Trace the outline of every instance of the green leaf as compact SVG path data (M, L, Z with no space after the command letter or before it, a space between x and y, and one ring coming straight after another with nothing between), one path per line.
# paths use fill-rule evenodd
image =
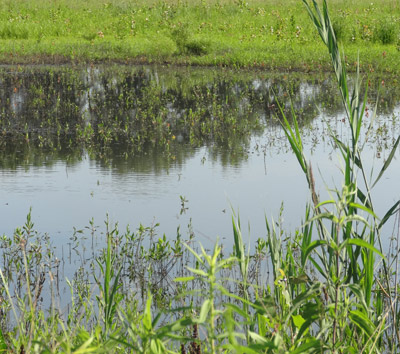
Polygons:
M390 208L383 218L378 227L379 230L387 221L391 216L395 214L398 210L396 210L400 203L400 200L399 200Z
M307 283L308 279L309 279L307 275L303 273L304 274L301 274L296 277L290 276L289 279L289 283L294 284L296 284Z
M380 257L385 258L385 256L377 249L372 245L365 241L361 239L346 239L342 244L340 248L347 246L347 244L354 245L366 248L378 254Z
M186 282L191 281L195 279L197 279L193 276L189 276L187 277L178 277L173 280L176 282Z
M249 334L252 339L257 343L262 344L267 344L270 342L267 339L254 332L250 331L249 330Z
M364 205L368 208L372 209L371 205L369 201L362 191L361 190L357 188L357 196L358 198L363 204Z
M208 298L207 301L206 299L202 305L199 317L196 322L199 323L203 323L206 321L208 313L210 310L211 306L211 302Z
M357 208L363 210L373 216L374 218L379 219L373 211L369 208L364 205L363 205L356 203L350 202L349 205L350 207Z
M276 306L274 298L270 295L266 295L266 296L260 299L253 301L255 302L250 305L256 310L256 313L266 315L270 317L272 317L276 316Z
M296 327L296 328L300 329L303 324L305 321L305 319L300 315L292 315L292 318L293 322Z
M359 215L355 214L353 215L346 216L346 215L341 218L340 223L346 223L354 221L363 223L364 224L369 227L370 227L366 219Z
M190 268L192 267L187 267L188 270L191 271L191 272L204 277L208 277L208 274L202 270L198 269Z
M237 344L234 345L230 344L225 347L229 350L226 352L230 353L231 352L239 354L258 354L265 349L265 346L259 345L260 344L255 344L248 346L244 346ZM273 345L269 346L273 348Z
M267 321L266 317L262 315L257 313L257 322L259 330L261 336L265 337L267 333Z
M316 220L325 219L331 220L333 223L337 223L339 222L338 218L332 213L326 212L324 213L320 213L315 216L308 221L309 223Z
M322 284L318 282L314 282L309 288L298 295L293 301L293 305L291 309L290 310L290 314L293 314L299 308L307 303L307 301L310 297L314 297L321 290Z
M249 315L242 309L236 305L227 303L226 302L225 307L231 309L239 315L243 317L244 318L249 318Z
M82 345L72 352L74 354L83 354L97 351L99 349L96 347L89 347L93 341L94 339L94 337L90 337L89 339L85 341Z
M146 302L146 306L143 318L143 324L144 328L148 331L151 331L152 327L151 305L152 301L152 296L150 293Z
M308 333L309 333L309 329L312 328L312 325L316 320L317 322L320 318L324 316L323 306L317 299L318 303L308 302L302 306L301 311L302 317L303 317L305 321L304 322L301 326L296 337L296 342L302 338L302 337Z
M184 245L196 258L199 262L200 264L204 265L204 261L201 257L201 256L196 253L190 246L185 243L184 244Z
M299 132L297 120L295 115L293 115L293 118L295 126L295 134L293 131L285 115L282 107L278 101L278 106L284 121L279 120L286 136L291 146L304 173L307 173L307 163L303 153L303 149L301 137Z
M360 303L363 307L365 311L368 311L368 306L366 302L365 294L363 291L363 290L359 284L348 284L347 286L353 293L358 299Z
M188 317L184 317L184 318L178 320L172 323L167 324L161 327L157 330L157 335L159 338L165 336L167 337L176 339L181 340L187 338L183 335L179 335L175 332L179 332L183 329L187 328L195 323L194 319Z
M319 208L324 205L329 204L335 204L335 201L333 200L325 200L327 201L323 201L319 203L316 207L317 208Z
M318 240L311 242L309 246L307 248L304 253L305 257L303 258L307 259L309 255L312 251L314 249L321 246L326 245L327 245L327 242L324 240Z
M400 134L396 141L387 160L385 162L377 178L373 184L371 188L373 188L382 176L385 171L389 166L393 158L400 141Z
M350 312L350 320L360 328L370 337L372 336L375 330L375 326L371 320L362 312L358 310L353 310L351 311Z

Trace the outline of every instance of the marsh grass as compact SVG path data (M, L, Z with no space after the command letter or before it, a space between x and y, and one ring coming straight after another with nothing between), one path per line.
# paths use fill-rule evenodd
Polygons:
M280 220L266 220L266 238L258 240L254 253L245 247L239 218L233 218L234 250L228 253L218 241L210 251L196 243L189 226L189 237L184 242L179 229L174 240L156 236L155 227L140 227L134 232L128 230L124 233L106 223L105 247L94 254L89 267L85 268L84 262L69 284L71 289L71 301L65 311L52 296L48 308L41 299L44 285L54 294L54 276L59 266L46 237L42 238L35 231L29 213L25 226L16 230L13 237L2 237L1 293L3 318L0 339L0 348L15 352L60 353L119 352L150 353L220 353L224 352L247 353L317 353L398 352L400 338L398 298L398 256L387 257L381 243L383 227L399 210L399 200L380 218L376 214L371 191L387 171L400 142L400 136L395 140L391 151L374 179L364 168L362 135L368 135L372 121L364 125L367 92L361 95L361 81L358 70L353 90L349 89L346 69L325 0L322 9L313 1L311 5L303 0L310 17L329 53L343 106L346 112L349 138L344 142L335 135L331 137L339 152L343 175L342 188L330 188L330 199L321 201L316 184L313 169L303 145L299 122L293 109L290 121L281 104L280 113L281 123L310 191L310 203L306 204L304 220L293 237L286 233ZM271 269L271 280L259 278L260 270ZM395 231L392 247L397 252L400 235ZM240 10L247 11L247 3L239 1ZM91 224L92 238L97 230Z

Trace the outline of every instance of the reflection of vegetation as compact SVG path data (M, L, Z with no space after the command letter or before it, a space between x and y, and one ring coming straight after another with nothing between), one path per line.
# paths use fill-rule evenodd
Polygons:
M0 149L0 169L15 170L18 168L25 168L27 169L33 166L35 167L50 166L60 160L66 161L67 165L73 165L81 160L84 151L79 147L72 149L73 148L47 149L39 148L25 144L18 144L16 145L8 145Z
M114 173L122 174L133 171L140 173L151 173L156 175L162 173L170 168L174 166L182 166L186 160L194 156L196 150L187 145L173 144L167 157L160 148L146 148L144 152L140 154L135 154L134 158L127 158L127 155L119 149L115 150L110 150L101 158L96 158L96 164L102 167L112 167Z
M0 91L0 147L2 152L18 151L14 165L20 156L21 164L34 150L38 160L43 153L48 156L80 157L85 150L92 156L109 163L118 156L125 158L133 155L161 153L172 161L182 159L186 156L182 148L208 146L214 159L221 155L221 161L236 163L245 157L249 144L249 136L276 125L277 101L289 108L291 101L297 112L300 125L308 126L317 114L317 107L328 109L331 115L340 113L340 103L332 93L335 85L322 74L313 79L300 75L268 75L257 72L190 68L155 68L139 67L133 69L121 66L111 68L95 67L77 69L44 67L35 69L5 68L0 71L1 86ZM375 88L378 84L387 91L383 92L381 106L385 113L390 112L397 103L398 86L391 84L389 77L385 86L373 78L369 84ZM389 84L394 90L387 89Z

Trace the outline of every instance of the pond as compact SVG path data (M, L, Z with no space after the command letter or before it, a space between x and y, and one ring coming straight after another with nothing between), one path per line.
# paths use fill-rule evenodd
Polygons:
M339 153L331 144L330 131L346 140L344 116L337 88L330 75L276 74L262 72L196 68L101 66L67 67L1 67L0 73L0 197L1 233L11 236L16 226L22 226L30 209L36 230L43 234L47 233L55 248L66 250L74 237L91 225L103 232L107 216L111 223L119 223L120 229L135 229L141 225L155 227L157 235L175 239L177 233L192 234L204 245L210 248L218 237L230 252L233 243L232 215L240 216L244 237L252 245L266 234L265 218L279 220L281 206L284 229L291 234L300 226L309 199L306 181L278 122L280 102L289 116L291 102L297 113L303 135L306 154L312 161L321 198L328 197L327 188L341 188ZM376 176L400 132L399 117L399 87L392 78L374 78L369 81L371 100L367 105L367 114L372 116L377 90L381 90L374 132L366 143L365 160ZM378 214L387 210L399 197L400 164L398 151L385 179L375 190Z

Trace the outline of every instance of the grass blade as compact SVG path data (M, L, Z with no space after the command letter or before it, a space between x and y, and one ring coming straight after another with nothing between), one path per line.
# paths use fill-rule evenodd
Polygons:
M379 230L386 222L387 222L389 218L397 212L398 212L399 209L396 208L400 205L400 200L399 200L390 208L383 218L378 227Z

